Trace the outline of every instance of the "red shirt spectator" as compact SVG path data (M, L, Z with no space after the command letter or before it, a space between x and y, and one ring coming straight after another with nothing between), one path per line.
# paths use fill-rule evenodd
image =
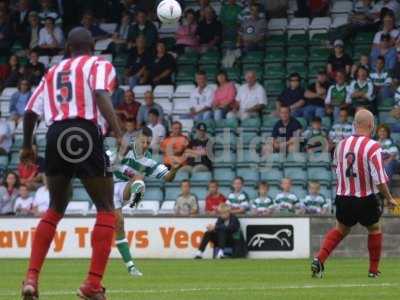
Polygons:
M120 119L124 122L128 119L134 119L136 123L136 119L139 108L141 104L135 100L135 95L133 91L129 90L128 89L125 93L124 98L124 102L116 108L116 112Z
M213 215L217 213L217 208L218 210L219 205L226 202L226 197L222 194L219 192L218 187L219 189L218 182L213 180L209 182L209 184L208 188L209 192L205 200L206 201L206 205L205 210L206 214L210 214Z

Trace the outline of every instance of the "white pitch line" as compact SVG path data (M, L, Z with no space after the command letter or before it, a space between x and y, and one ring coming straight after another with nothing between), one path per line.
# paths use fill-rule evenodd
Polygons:
M163 289L159 290L153 289L125 289L107 290L107 294L144 294L157 294L180 293L200 292L213 291L252 291L275 290L298 289L320 289L343 288L356 288L371 287L378 288L393 287L397 287L400 285L396 283L383 283L369 284L356 283L352 284L342 284L320 285L293 285L271 286L245 287L207 287L193 288L171 289ZM41 295L46 296L54 296L71 295L75 295L74 291L69 290L67 291L45 292L40 293ZM0 293L0 297L4 297L17 296L21 294L18 292L13 292L9 291L11 292Z

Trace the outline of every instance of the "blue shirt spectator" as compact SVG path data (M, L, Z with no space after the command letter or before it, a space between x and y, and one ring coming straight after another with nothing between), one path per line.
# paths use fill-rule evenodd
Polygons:
M27 103L32 94L31 89L31 85L29 81L27 80L21 80L18 86L18 91L13 94L10 101L10 117L13 121L18 122L20 118L22 118L24 114Z
M385 70L390 71L394 70L396 64L397 58L397 52L395 48L391 46L391 38L390 34L382 34L381 37L381 41L378 47L374 47L371 52L370 58L371 60L371 69L374 73L376 71L375 66L376 66L376 62L379 56L383 56L385 59Z

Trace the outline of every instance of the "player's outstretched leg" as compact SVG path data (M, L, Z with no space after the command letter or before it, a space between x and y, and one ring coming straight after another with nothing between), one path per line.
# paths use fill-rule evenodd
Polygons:
M138 269L134 262L130 252L129 245L125 235L124 226L124 221L122 211L122 209L115 209L116 223L116 245L119 252L127 268L129 274L135 277L142 276L142 272Z
M369 233L368 238L369 263L369 272L368 277L372 278L376 278L379 277L380 273L379 268L379 264L381 255L382 245L382 234L381 229L379 224L376 224L369 227L368 228Z
M350 231L350 228L338 222L336 228L331 229L326 235L319 251L317 255L313 260L311 266L312 276L318 278L322 278L324 271L324 264L327 259L333 251Z
M36 300L39 296L38 285L39 275L52 241L56 232L57 225L62 218L68 204L70 184L70 179L62 176L58 176L56 177L47 177L48 185L50 196L50 206L46 213L42 217L35 231L35 237L33 241L31 253L28 270L22 288L22 298L25 300Z
M102 286L101 283L108 261L111 250L111 246L114 233L116 220L114 212L114 208L112 200L113 194L113 182L111 177L98 177L96 178L88 178L82 179L82 182L95 205L97 210L96 222L92 234L91 242L92 248L92 254L90 266L87 278L78 290L77 294L81 299L92 300L106 300L105 294L105 290Z

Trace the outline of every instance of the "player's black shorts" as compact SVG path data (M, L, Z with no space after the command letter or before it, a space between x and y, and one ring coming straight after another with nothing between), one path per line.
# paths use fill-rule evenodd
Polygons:
M49 128L46 136L47 140L45 159L45 174L48 176L54 176L63 175L67 177L76 177L80 178L95 177L108 177L113 175L109 171L109 159L104 150L103 137L100 129L93 123L87 120L81 119L72 119L55 122Z
M372 195L362 198L346 196L337 196L335 201L336 205L336 217L339 222L349 227L353 226L359 223L362 225L367 227L377 223L380 219L383 212L383 201L380 195L376 195L372 194Z

